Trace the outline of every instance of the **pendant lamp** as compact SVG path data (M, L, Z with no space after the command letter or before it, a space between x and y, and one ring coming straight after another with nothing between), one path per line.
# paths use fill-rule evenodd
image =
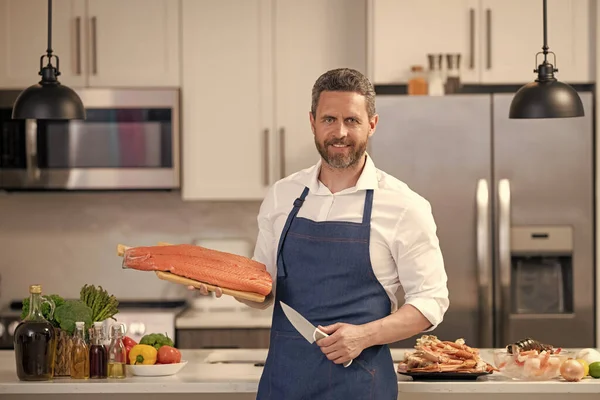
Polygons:
M86 112L83 104L80 98L73 90L59 82L57 78L60 74L59 67L59 57L53 54L51 42L52 36L52 0L48 0L48 45L46 55L40 56L40 71L39 73L42 77L38 84L32 85L20 93L14 104L12 114L13 119L65 120L79 119L84 120L86 117ZM52 57L56 58L56 69L52 64ZM45 57L49 58L46 66L42 66Z
M558 81L553 74L559 71L547 59L548 54L554 54L554 61L556 65L556 55L550 51L547 42L547 0L543 0L543 52L536 53L536 63L538 54L544 54L543 62L533 71L538 74L538 78L533 82L526 84L517 91L510 105L509 118L516 119L557 118L579 117L584 116L584 110L582 102L578 94L570 85Z

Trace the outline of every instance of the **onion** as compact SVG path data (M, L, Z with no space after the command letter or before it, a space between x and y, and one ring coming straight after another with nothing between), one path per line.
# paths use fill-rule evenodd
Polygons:
M585 373L584 368L582 364L576 360L572 359L568 359L561 365L560 369L560 373L562 377L566 380L571 382L575 382L579 381L583 378Z

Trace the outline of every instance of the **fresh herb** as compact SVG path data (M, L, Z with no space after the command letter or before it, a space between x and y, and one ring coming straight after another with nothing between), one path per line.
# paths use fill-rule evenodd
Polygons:
M56 308L55 315L56 321L60 324L60 328L72 335L75 330L75 323L78 321L84 321L86 330L92 326L92 309L79 300L66 300L64 304Z
M97 288L93 285L89 285L85 284L80 291L80 300L92 310L92 322L104 321L109 318L116 320L114 317L118 312L118 307L119 303L114 295L109 295L107 291L100 286Z
M175 344L165 333L165 335L158 333L154 333L152 334L148 334L142 337L139 343L148 345L152 346L158 350L161 347L165 345L172 346Z
M55 315L51 317L50 314L50 305L44 301L41 306L42 316L47 320L54 326L58 328L60 325L60 323L56 321ZM55 314L57 308L63 305L65 302L64 298L56 294L52 294L44 296L50 299L54 303L55 307ZM24 319L29 314L30 304L30 299L26 297L23 301L22 308L21 319Z

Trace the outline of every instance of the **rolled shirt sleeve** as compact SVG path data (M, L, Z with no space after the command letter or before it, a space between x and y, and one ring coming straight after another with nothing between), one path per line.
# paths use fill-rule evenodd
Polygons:
M275 236L273 230L273 224L270 217L271 213L275 206L275 186L272 186L261 205L257 219L259 232L257 238L254 253L252 259L265 265L267 272L271 275L273 283L272 293L263 303L259 303L238 299L241 302L256 309L266 309L273 303L274 299L276 284L276 274L277 270L276 263L276 253L275 249L277 245L278 240Z
M429 202L423 199L406 209L396 226L392 252L397 262L399 280L405 293L405 304L410 304L420 311L432 325L423 332L433 331L442 321L449 306L447 283L447 276L436 230L437 230Z

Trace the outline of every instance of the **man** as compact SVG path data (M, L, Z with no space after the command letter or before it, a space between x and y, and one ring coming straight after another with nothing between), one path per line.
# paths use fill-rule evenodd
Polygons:
M257 399L364 399L391 400L397 398L397 379L388 344L434 329L442 320L449 305L446 274L429 203L399 180L377 169L366 151L368 140L374 133L378 122L373 87L366 77L353 69L341 68L325 72L314 84L309 118L316 146L321 158L316 165L288 176L273 185L263 202L258 216L259 230L254 259L265 264L274 281L273 292L265 303L242 302L259 309L274 305L269 352L259 386ZM282 312L280 300L289 305L330 336L310 344L301 337ZM405 304L398 309L395 293L401 284L405 292ZM351 359L352 363L347 369L342 365Z

